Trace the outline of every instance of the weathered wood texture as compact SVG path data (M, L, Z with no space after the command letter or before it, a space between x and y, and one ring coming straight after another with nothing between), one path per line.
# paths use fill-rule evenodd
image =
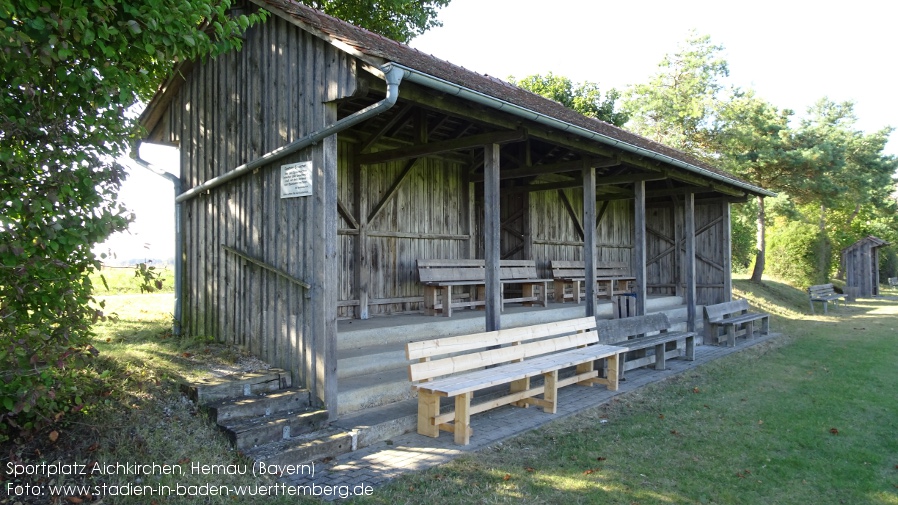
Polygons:
M327 229L336 229L330 207L334 199L336 149L335 143L323 142L183 203L184 267L184 329L192 335L210 335L219 340L240 345L270 363L293 372L295 381L308 387L323 402L327 389L324 364L335 357L323 355L336 340L336 296L329 302L334 272L320 266L337 255L334 246L327 250ZM336 108L327 103L355 92L355 61L332 47L274 16L269 22L248 31L244 50L196 64L167 114L169 140L179 142L183 184L186 190L336 121ZM313 196L300 198L280 199L280 165L303 160L313 160ZM310 285L310 290L224 250L223 245Z
M686 282L686 255L684 207L681 202L676 206L653 206L647 209L647 231L646 238L647 260L647 284L649 295L672 295L685 292ZM730 258L730 243L727 234L729 228L727 203L703 204L696 200L695 209L695 266L696 304L701 305L719 303L727 300L728 294L726 288L729 284ZM678 235L679 254L675 254L675 235Z
M858 289L855 296L862 297L879 296L879 248L888 245L888 243L876 237L868 236L856 242L842 251L841 260L846 276L846 286Z

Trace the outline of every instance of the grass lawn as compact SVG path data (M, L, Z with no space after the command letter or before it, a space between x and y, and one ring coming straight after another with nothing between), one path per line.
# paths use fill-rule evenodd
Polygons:
M403 477L369 497L352 503L549 503L645 504L666 503L701 504L898 504L898 295L891 300L865 300L847 307L831 308L829 316L810 316L805 294L773 281L761 288L746 281L736 281L737 294L775 315L771 327L786 335L774 342L735 354L675 378L618 398L611 404L566 419L425 472Z
M404 504L430 503L765 504L898 504L898 290L886 291L891 299L864 300L848 306L831 307L829 316L810 316L806 294L771 280L760 286L737 279L735 293L773 315L770 327L784 336L618 398L614 402L495 445L436 468L400 478L366 498L351 503ZM178 383L208 375L211 369L236 370L244 355L236 348L212 343L209 337L175 338L169 334L172 295L107 295L97 292L115 317L98 325L95 344L101 352L96 371L110 370L101 402L63 427L54 443L45 436L27 445L1 450L25 461L131 462L187 465L245 463L199 409L178 394ZM259 484L258 477L185 476L156 478L162 484ZM156 503L318 503L298 497L275 499L219 497L181 498ZM134 476L96 476L93 483L133 484ZM101 503L154 503L145 497L106 497ZM0 496L0 504L17 502Z

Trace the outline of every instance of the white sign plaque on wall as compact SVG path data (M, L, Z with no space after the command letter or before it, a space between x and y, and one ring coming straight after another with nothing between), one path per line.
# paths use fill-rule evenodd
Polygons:
M291 198L312 195L312 161L306 161L281 166L281 198Z

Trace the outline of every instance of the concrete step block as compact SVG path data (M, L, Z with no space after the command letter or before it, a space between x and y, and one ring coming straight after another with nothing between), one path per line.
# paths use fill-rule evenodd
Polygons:
M238 398L219 400L206 405L212 420L219 424L240 419L269 416L285 412L295 412L309 408L311 404L311 398L308 390L295 388L264 393L254 396L247 396Z
M252 372L205 379L194 383L181 384L181 389L188 397L202 405L225 399L256 395L263 393L289 388L292 384L291 374L283 369L272 368L262 372Z
M252 448L306 434L319 430L328 421L328 414L326 410L309 410L298 412L290 412L235 421L221 426L234 447L240 450L247 450Z

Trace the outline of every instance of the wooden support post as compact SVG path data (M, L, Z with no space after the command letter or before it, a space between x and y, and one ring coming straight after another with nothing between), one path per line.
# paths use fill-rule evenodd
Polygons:
M502 286L500 282L500 264L501 252L500 248L501 232L500 199L499 194L500 148L499 144L484 145L484 224L485 298L486 321L485 331L495 331L501 328Z
M723 242L723 271L724 279L723 296L717 302L719 303L732 301L732 251L731 208L729 202L721 202L723 232L721 237Z
M370 277L370 266L368 260L368 221L367 178L360 164L355 164L354 177L355 190L354 195L354 202L355 212L358 225L358 234L355 240L354 255L354 281L356 289L356 297L359 301L358 311L355 316L359 319L369 319L368 284Z
M439 436L439 426L434 423L434 419L439 416L440 406L439 396L432 393L418 390L418 403L419 403L417 424L418 426L417 430L419 434L435 438Z
M632 269L634 273L637 292L636 295L637 315L645 315L646 311L646 301L647 293L646 280L647 276L646 267L646 211L645 202L646 198L644 181L638 181L634 183L635 202L634 206L635 216L634 224L635 228L634 239L634 249Z
M455 410L454 439L455 443L461 445L469 445L472 430L470 427L470 410L472 395L471 391L466 393L460 394L455 397Z
M687 322L687 331L694 332L696 328L696 275L695 266L696 262L695 245L695 215L694 194L688 192L685 196L684 214L685 216L685 264L686 288Z
M596 266L597 262L596 229L590 225L596 221L596 172L594 166L585 164L582 169L583 191L583 228L584 236L583 255L585 270L585 287L586 303L585 312L586 316L596 316ZM579 292L575 292L575 298L579 296Z

